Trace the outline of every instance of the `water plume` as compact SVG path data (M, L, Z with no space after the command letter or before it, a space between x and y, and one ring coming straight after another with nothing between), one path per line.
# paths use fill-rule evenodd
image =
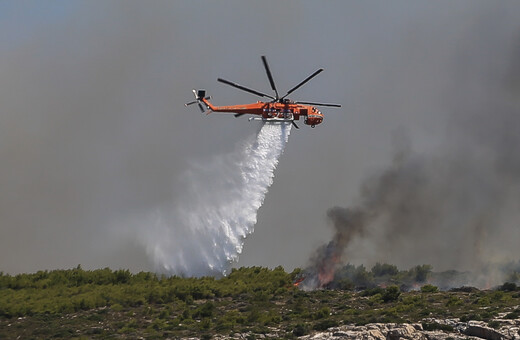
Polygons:
M244 240L248 234L252 233L257 220L257 211L261 207L269 187L273 183L274 172L289 137L291 125L286 123L278 124L265 123L261 126L257 133L239 144L235 151L225 155L214 156L211 160L192 163L189 170L181 178L184 183L182 200L172 207L158 208L149 219L148 228L140 229L139 238L143 243L158 272L186 276L225 275L231 263L237 261L243 247Z

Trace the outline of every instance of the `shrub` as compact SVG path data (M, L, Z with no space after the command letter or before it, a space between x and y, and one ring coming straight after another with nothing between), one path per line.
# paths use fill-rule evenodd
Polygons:
M248 313L247 320L248 322L253 323L259 320L261 316L261 314L259 310L255 308Z
M500 322L495 320L488 322L488 326L494 329L496 329L500 328Z
M194 314L195 317L209 318L213 316L216 308L213 302L206 302L200 307L198 309Z
M506 295L503 291L496 291L492 293L490 297L492 300L492 301L496 302L500 301L504 299Z
M446 305L447 307L452 306L457 306L462 305L463 301L457 297L455 296L451 296L446 303Z
M337 327L339 325L337 321L332 319L326 319L319 322L314 325L313 329L319 331L324 331L328 329L333 327Z
M163 309L160 313L159 315L159 319L167 319L169 316L170 315L168 310L167 309Z
M470 314L468 315L463 315L460 319L461 322L467 322L471 320L477 321L481 321L482 319L481 315L479 314Z
M330 308L326 307L324 307L319 310L313 315L314 319L320 319L328 317L330 314Z
M371 289L364 289L366 290L362 291L361 296L372 296L377 294L381 294L382 295L385 291L385 289L380 287L376 287Z
M399 287L395 286L390 286L385 289L385 291L382 296L382 300L385 302L390 302L397 301L401 293Z
M468 286L461 286L463 287L453 288L448 291L453 292L457 292L474 293L479 292L479 289L474 287Z
M516 291L518 287L517 287L516 283L510 282L506 282L498 289L501 291Z
M300 337L298 336L303 336L309 333L310 330L308 325L307 324L299 323L294 327L292 332L294 336Z
M210 319L208 318L206 318L201 321L199 325L201 329L207 330L210 329L212 324Z
M352 290L356 287L355 286L351 279L347 278L343 278L343 279L338 280L337 284L337 288L341 290Z
M518 309L514 310L513 312L509 313L505 316L505 319L518 319L520 316L520 310Z
M430 284L427 284L421 287L421 292L424 293L434 293L438 292L438 287L435 286Z
M443 324L435 323L437 322L431 323L424 323L423 321L422 325L424 330L427 331L431 331L440 330L448 332L453 332L454 330L453 326Z

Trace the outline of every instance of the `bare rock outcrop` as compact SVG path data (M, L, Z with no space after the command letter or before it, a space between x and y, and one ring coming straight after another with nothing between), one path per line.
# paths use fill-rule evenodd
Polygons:
M470 336L474 336L482 339L491 340L497 340L512 339L507 335L502 333L492 328L487 326L486 323L479 321L469 321L466 328L464 329L463 333Z
M503 319L504 315L499 315L499 317L490 321L489 323L481 321L472 321L464 322L457 319L445 319L425 318L419 323L374 323L358 326L351 324L330 328L325 331L311 333L297 338L303 340L426 340L520 340L520 319ZM213 340L245 340L253 337L257 339L276 339L286 336L285 331L274 327L269 327L269 332L265 334L242 333L236 333L232 335L214 335ZM491 324L496 328L490 327Z
M407 339L428 340L423 333L421 325L401 324L368 324L363 326L346 325L329 329L325 332L315 333L315 334L302 337L300 339L316 340L335 339L352 339L375 340L392 340Z
M457 319L424 319L423 324L428 325L427 330L423 328L422 324L395 324L391 323L387 324L375 323L362 326L348 325L331 328L326 331L300 337L299 339L306 340L353 340L357 339L368 340L409 340L407 339L426 340L469 339L478 340L520 340L520 320L493 320L499 323L500 327L496 329L489 327L487 323L480 321L476 321L462 322Z

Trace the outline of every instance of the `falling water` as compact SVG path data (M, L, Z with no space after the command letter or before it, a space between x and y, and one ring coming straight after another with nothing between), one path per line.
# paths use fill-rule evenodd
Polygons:
M289 137L291 125L286 123L268 124L262 125L256 135L239 144L236 150L226 155L219 155L205 162L193 163L190 170L181 177L185 187L181 202L168 209L159 209L153 214L151 226L141 234L141 240L145 241L147 252L159 272L187 276L225 275L231 263L237 261L242 250L245 237L253 232L257 219L257 212L263 203L266 194L273 181L274 172Z

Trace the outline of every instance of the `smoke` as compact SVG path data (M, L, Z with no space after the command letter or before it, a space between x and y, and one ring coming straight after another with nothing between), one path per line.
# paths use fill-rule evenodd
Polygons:
M214 156L210 161L192 162L189 170L180 178L183 183L181 199L172 206L167 206L156 209L154 213L141 219L133 217L133 221L140 221L134 229L126 230L120 227L113 230L118 234L134 235L136 241L142 243L158 272L186 276L225 275L231 263L237 261L247 235L253 232L257 219L257 213L273 180L275 168L287 142L291 128L291 123L263 124L257 133L239 144L235 151L228 154Z
M441 269L459 269L472 271L465 284L481 287L487 287L503 282L507 273L501 270L506 262L519 257L514 241L507 242L507 235L515 239L518 235L518 186L511 185L510 179L502 173L504 165L511 171L515 161L497 164L502 155L495 150L497 158L482 159L471 154L435 152L431 154L418 155L400 149L390 167L367 178L360 188L358 205L346 208L334 207L326 213L334 228L334 236L327 246L321 247L312 258L309 271L311 280L318 280L310 286L321 287L333 280L335 271L347 260L359 260L358 254L363 254L367 249L371 252L369 260L402 264L433 264Z
M325 246L320 247L311 258L308 273L309 278L305 283L305 287L321 287L331 282L336 272L346 261L358 260L357 255L361 253L360 247L364 247L372 252L370 259L390 263L432 263L443 269L459 269L472 271L464 284L482 287L487 287L501 283L508 273L502 270L505 263L518 255L514 242L506 243L504 236L518 237L517 211L514 207L520 192L508 185L509 179L503 177L496 167L486 167L482 160L459 154L406 155L402 152L397 152L392 166L366 179L359 192L359 205L352 207L335 207L327 211L327 216L334 229L333 239Z
M520 187L520 114L518 83L520 28L507 20L496 27L491 28L492 15L475 18L470 26L472 30L461 35L457 41L460 45L450 53L446 66L452 73L452 78L439 98L448 121L443 141L428 149L414 150L413 139L406 128L396 130L393 159L390 165L366 176L359 189L357 197L348 207L335 207L327 211L327 216L333 227L333 239L327 244L317 249L309 261L307 286L317 288L333 280L335 271L347 262L361 262L369 265L378 262L393 263L403 267L421 264L431 264L438 270L456 269L471 272L465 284L486 287L502 283L508 277L507 264L520 258L517 242L520 235L519 221Z
M367 218L367 212L360 209L345 209L337 207L328 211L327 216L334 226L334 238L326 245L321 246L311 258L311 266L306 269L305 279L301 285L302 289L309 290L324 286L331 282L334 278L336 270L341 266L342 262L341 258L346 248L354 237L362 234Z

